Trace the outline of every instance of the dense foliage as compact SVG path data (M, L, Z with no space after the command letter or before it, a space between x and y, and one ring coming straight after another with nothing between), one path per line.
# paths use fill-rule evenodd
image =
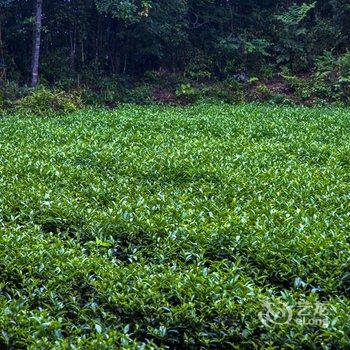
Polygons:
M287 69L292 75L314 71L320 58L331 54L334 63L348 51L350 40L350 6L347 0L272 1L268 0L174 0L170 1L156 0L44 0L41 42L40 69L42 83L69 86L83 83L95 85L97 77L125 74L137 78L153 71L180 74L194 81L224 79L240 76L245 80L254 77L271 79L275 73ZM0 0L0 70L2 79L14 80L22 84L28 82L32 55L33 15L33 5L38 1L20 0ZM349 71L330 87L339 84L349 88ZM348 54L346 64L350 66Z
M62 349L161 348L172 346L179 348L201 347L282 348L347 348L349 343L350 287L349 252L350 158L349 113L342 109L253 106L201 105L190 107L147 107L125 106L113 110L89 110L54 118L14 116L0 121L0 348ZM264 325L258 316L266 299L295 305L302 301L311 303L322 302L327 311L328 327L294 323Z

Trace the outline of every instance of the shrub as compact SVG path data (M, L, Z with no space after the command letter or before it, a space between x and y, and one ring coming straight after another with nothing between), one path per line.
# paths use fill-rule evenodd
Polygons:
M22 98L28 94L28 90L29 90L27 86L20 86L15 82L4 81L0 86L0 103L2 107L2 108L6 109L7 108L12 107L15 101Z
M203 53L197 53L188 65L185 72L185 76L190 79L199 82L205 82L210 80L213 78L212 69L213 71L214 62Z
M4 106L4 96L3 91L0 91L0 111Z
M141 86L137 86L126 93L126 96L125 96L123 101L125 102L137 104L142 105L147 105L153 103L152 90L151 86L147 85L139 85Z
M299 102L303 102L307 101L313 97L314 91L315 82L313 78L314 77L306 77L308 78L295 76L294 75L282 74L282 76L290 89L292 91Z
M276 93L270 98L269 102L273 104L280 105L291 105L292 103L292 102L289 97L285 94L281 93Z
M335 73L336 67L336 59L331 52L325 52L323 55L319 56L316 60L316 67L315 65L316 72L316 76L319 77L324 78L328 78L333 81L334 81L336 77L331 74Z
M214 85L209 85L202 88L202 92L205 97L212 100L228 102L233 102L233 93L229 86L222 84L212 84Z
M202 87L202 93L205 98L216 101L220 101L230 103L234 103L247 101L248 92L246 87L242 84L236 81L232 80L225 80L225 81L209 85Z
M193 103L199 100L201 96L200 91L195 87L189 83L185 84L181 84L179 88L177 89L176 93L177 99L178 97L179 102L184 104Z
M337 64L339 68L340 76L343 77L349 77L350 75L350 51L347 51L347 52L338 58Z
M153 101L159 104L175 104L176 102L176 96L175 92L170 89L164 88L160 86L157 86L153 89L152 94Z
M269 99L272 95L272 93L268 86L264 84L261 84L257 86L256 90L260 98L265 99Z
M116 76L112 76L108 78L103 78L95 82L89 82L84 88L81 95L83 103L87 105L95 106L99 106L114 107L124 101L125 97L132 88L133 84L129 78L125 77Z
M258 84L259 80L260 79L256 77L252 77L248 79L250 80L248 81L250 85L254 86L254 85Z
M350 50L337 59L332 53L326 52L316 60L315 87L315 96L322 98L327 98L328 100L349 103L350 93Z
M80 98L77 94L60 91L52 91L45 88L41 88L36 90L32 90L30 94L23 98L17 101L16 105L17 109L20 113L26 113L31 114L37 116L49 116L57 114L64 115L78 110L81 106L81 102Z
M154 83L158 83L159 79L159 73L156 71L146 71L143 77L145 81L151 84Z

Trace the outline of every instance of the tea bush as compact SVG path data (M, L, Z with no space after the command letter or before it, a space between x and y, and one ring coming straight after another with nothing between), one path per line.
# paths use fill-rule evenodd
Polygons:
M21 114L0 120L0 347L4 349L113 349L268 348L347 348L350 341L350 268L349 264L350 196L350 115L346 109L280 107L254 104L233 106L222 104L199 104L189 107L148 107L125 105L113 110L89 110L42 120ZM296 322L300 303L307 305L322 305L326 324ZM293 320L280 320L278 310L263 322L265 301L293 308Z

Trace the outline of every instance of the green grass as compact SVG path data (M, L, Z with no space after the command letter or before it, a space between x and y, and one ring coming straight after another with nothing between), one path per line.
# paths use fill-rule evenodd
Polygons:
M60 118L10 117L0 121L0 348L65 349L162 348L168 347L182 348L258 348L262 347L347 348L350 344L350 112L344 109L318 109L259 106L200 105L186 108L122 106L114 111L91 110ZM294 319L290 323L264 326L258 316L267 300L278 304L284 302L295 310L301 302L322 303L327 310L328 327L299 324Z

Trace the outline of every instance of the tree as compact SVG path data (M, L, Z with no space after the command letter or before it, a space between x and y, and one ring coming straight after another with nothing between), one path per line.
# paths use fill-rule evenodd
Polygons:
M350 44L349 0L177 0L168 1L155 0L0 0L0 60L7 71L7 78L23 84L28 83L28 70L30 69L32 86L37 86L39 75L52 84L62 81L72 83L83 80L95 83L96 77L123 74L139 77L147 71L157 70L188 73L187 76L228 78L242 70L258 76L260 72L272 72L284 66L295 72L311 70L317 58L325 51L333 52L337 56L347 51ZM46 24L42 30L42 19Z
M32 61L32 76L31 87L37 87L39 80L39 64L41 44L42 19L42 10L43 0L35 0L35 21L33 35Z

